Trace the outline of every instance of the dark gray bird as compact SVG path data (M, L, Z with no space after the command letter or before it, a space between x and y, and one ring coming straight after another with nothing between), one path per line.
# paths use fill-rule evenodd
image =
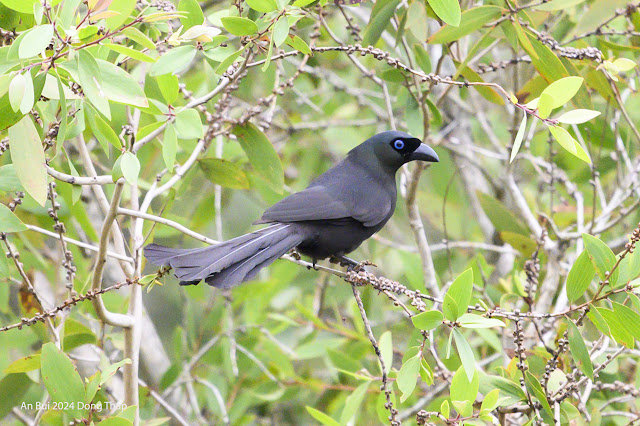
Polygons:
M144 255L154 265L172 267L181 285L197 284L203 280L210 285L220 288L229 288L254 277L260 270L294 248L315 261L329 257L342 257L356 249L360 244L382 228L394 213L397 196L395 174L404 163L416 160L438 162L439 158L433 149L406 133L397 131L386 131L372 137L350 151L344 160L317 178L303 191L290 195L266 210L257 224L270 223L269 227L209 247L193 249L175 249L152 244L145 247Z

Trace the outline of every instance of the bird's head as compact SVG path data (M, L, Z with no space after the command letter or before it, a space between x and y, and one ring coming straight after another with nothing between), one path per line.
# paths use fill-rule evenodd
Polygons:
M384 166L392 168L396 170L406 163L416 160L431 162L439 162L439 158L435 151L419 139L400 131L386 131L375 135L351 151L358 156L362 155L366 152L372 152L375 156Z

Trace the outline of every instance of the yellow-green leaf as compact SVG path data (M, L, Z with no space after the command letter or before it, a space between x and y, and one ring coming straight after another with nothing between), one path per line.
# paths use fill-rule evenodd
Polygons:
M454 27L459 27L461 20L461 13L460 6L457 0L427 0L429 4L437 16L441 19L446 23Z
M47 173L45 167L45 158L44 151L40 137L33 122L29 116L24 116L21 120L10 128L8 132L9 136L11 158L14 165L16 173L22 185L25 189L40 205L44 206L47 199Z
M206 158L199 161L200 168L204 171L206 178L215 184L225 187L237 189L249 189L249 182L247 177L243 170L234 163L226 160L214 158Z
M442 44L449 43L469 34L482 27L493 20L495 20L501 16L503 9L498 6L487 5L473 8L462 13L459 26L445 25L428 39L428 43Z
M234 128L233 132L250 161L252 166L257 173L266 180L266 183L276 192L281 193L284 183L284 171L279 157L271 143L264 134L254 125L248 122L242 125L239 125Z
M595 274L595 270L593 264L587 251L585 249L577 258L570 270L567 278L566 289L567 295L570 302L574 302L582 296L589 286Z

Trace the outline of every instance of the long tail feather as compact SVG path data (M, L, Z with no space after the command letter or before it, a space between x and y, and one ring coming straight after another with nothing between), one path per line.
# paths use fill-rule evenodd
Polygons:
M203 279L210 285L220 288L228 288L253 278L259 270L268 265L300 243L303 239L290 224L278 224L209 247L194 249L177 249L151 244L145 247L144 252L145 257L152 263L161 266L171 266L181 285L197 284Z

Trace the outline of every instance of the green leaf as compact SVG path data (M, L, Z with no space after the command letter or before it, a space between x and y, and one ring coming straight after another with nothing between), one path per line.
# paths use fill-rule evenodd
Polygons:
M8 367L3 370L3 373L7 374L22 373L40 369L41 365L41 356L40 352L35 354L24 357L12 362Z
M18 55L20 59L29 58L40 54L47 48L52 41L53 33L53 25L49 24L35 27L26 32L19 46Z
M588 252L585 250L579 255L571 268L567 278L566 289L568 299L572 303L579 299L585 292L589 286L596 272L591 260Z
M632 252L627 254L620 262L618 269L620 271L617 284L618 286L625 285L630 281L640 276L640 249L636 249Z
M619 58L615 60L614 59L613 64L619 72L627 72L631 70L636 67L637 64L633 61L629 59L625 58ZM24 44L24 39L23 42Z
M617 261L616 257L611 249L606 244L596 237L583 233L582 236L585 246L596 272L601 280L605 280L607 272L612 270ZM617 282L619 271L616 269L609 278L609 285L613 287Z
M463 366L460 366L456 371L451 381L450 392L450 399L453 401L469 401L474 402L477 396L479 390L480 378L478 372L474 370L473 374L470 379Z
M458 318L466 312L471 299L473 288L473 269L470 268L466 270L455 279L448 290L446 294L450 296L455 301L458 308L456 316L456 320Z
M100 385L102 385L108 381L113 375L115 375L119 368L120 368L126 364L131 364L131 360L129 358L125 358L107 367L101 372Z
M480 412L488 413L492 411L498 407L499 403L499 399L500 389L495 389L486 394L481 404Z
M176 131L173 125L170 122L165 129L164 134L162 146L163 159L167 168L171 172L173 172L176 159L177 147L178 147Z
M221 21L225 29L230 33L237 36L247 36L255 34L258 32L258 27L256 23L250 19L242 17L230 16L225 17L221 17Z
M180 0L177 8L178 12L183 12L186 14L182 16L181 15L180 20L185 30L186 30L196 25L202 25L204 22L204 15L202 10L197 0Z
M66 140L67 128L67 119L68 111L66 102L66 98L64 90L64 86L61 79L57 72L55 74L58 87L59 100L60 112L60 123L56 140L57 149L58 148L62 147L63 142Z
M195 57L197 50L194 46L188 45L177 47L168 51L155 62L151 67L149 71L149 76L156 76L169 73L175 74L187 68Z
M640 315L628 307L622 304L616 302L612 302L613 311L618 318L621 325L625 327L627 332L636 340L640 340Z
M548 118L553 108L554 100L553 96L551 94L543 92L539 98L537 105L538 114L541 119L545 119Z
M455 327L452 331L458 353L460 359L469 381L472 381L476 373L475 362L475 358L472 350L469 344L462 334Z
M591 309L587 312L587 316L598 330L605 335L612 336L610 328L606 320L597 308L595 309Z
M533 64L536 69L545 80L552 82L568 76L568 72L562 63L549 47L541 42L532 34L527 33L527 37L528 37L533 50L527 51L528 46L523 45L523 49L530 55Z
M520 125L514 141L512 149L510 159L512 163L520 149L523 139L526 128L527 118L527 113L523 113L523 118Z
M421 1L415 1L410 3L406 13L406 23L405 25L415 37L418 40L423 41L427 39L428 25L428 18L425 3ZM437 3L444 1L442 0L432 0ZM457 0L445 0L447 1L451 1L457 4ZM400 33L400 40L402 36L402 33Z
M404 402L412 394L416 386L417 380L420 370L421 353L419 353L405 361L397 375L396 382L398 389L403 393L399 401Z
M458 306L456 302L451 295L445 294L443 302L443 311L444 317L450 321L455 321L458 316Z
M122 104L129 105L141 108L149 108L149 103L142 89L139 84L131 75L121 68L109 62L101 60L96 60L101 71L102 87L106 93L106 97L111 101Z
M86 385L85 396L84 402L88 404L92 402L100 386L99 383L100 376L100 372L96 372L88 381Z
M12 211L4 204L0 203L0 232L11 233L24 231L28 229Z
M582 77L571 76L565 77L551 83L547 88L543 90L542 94L548 94L553 98L553 102L551 104L551 109L554 109L563 106L571 100L576 94L580 88L584 80Z
M554 137L557 142L566 150L572 154L577 156L577 150L576 146L577 142L569 133L568 131L561 127L557 126L550 126L549 129L551 133Z
M219 66L217 67L215 72L220 75L227 71L227 70L231 64L233 64L236 60L241 54L244 50L245 48L244 46L238 50L233 52L223 59ZM270 40L270 44L271 46L271 42Z
M498 232L507 231L529 237L530 234L528 230L516 216L502 203L491 196L480 191L476 191L476 194L483 209L483 210Z
M429 54L420 43L413 44L413 50L415 57L417 63L422 71L427 74L431 72L432 68L431 60Z
M96 342L97 338L91 329L73 318L69 318L65 321L64 328L64 332L63 347L65 351L69 351L85 344L92 344Z
M538 59L537 54L534 49L528 37L526 31L522 27L520 23L519 19L513 19L513 26L516 33L517 38L521 46L525 46L522 48L527 52L534 55L535 59Z
M607 325L614 340L628 348L634 348L634 338L628 330L627 325L622 322L619 314L611 310L604 308L596 308L601 317L603 318ZM594 321L594 325L598 326L599 324Z
M369 22L364 32L362 44L366 46L369 45L375 45L384 30L390 22L391 19L394 14L396 8L400 2L399 0L380 0L375 3L374 9L371 14Z
M108 147L109 143L119 150L122 148L122 142L111 126L89 107L85 111L87 119L95 137L100 143L108 157L109 152Z
M207 158L199 160L199 164L208 180L215 184L220 185L224 187L238 189L248 189L250 185L247 177L243 170L234 163L230 161L213 158Z
M454 27L458 27L461 22L461 12L458 0L427 0L429 4L435 13L440 19L446 23Z
M481 387L483 393L488 392L491 390L496 389L500 390L501 394L510 398L503 403L511 405L515 404L519 401L526 400L526 395L520 386L512 381L502 377L498 376L487 375L482 377L481 382Z
M284 185L284 173L281 161L271 143L264 134L254 125L248 122L243 125L239 125L234 128L233 132L256 172L265 179L267 184L276 192L281 193Z
M10 85L13 80L13 75L11 74L0 75L0 97L2 97L8 92Z
M43 381L52 401L60 403L64 406L69 403L74 402L84 401L85 391L82 380L71 360L52 343L47 343L42 347L41 358L41 372ZM65 411L75 418L80 418L84 411L77 409L77 405L71 405Z
M278 7L275 0L246 0L246 2L250 8L259 12L266 13L274 11L278 9Z
M287 17L283 16L277 20L273 27L273 41L276 47L280 47L285 41L288 37L289 33L289 25Z
M25 396L33 383L29 377L23 373L17 373L15 374L8 374L0 380L0 395L3 395L0 399L0 418L5 418L11 411L13 407L25 401Z
M489 101L498 105L504 105L505 103L503 97L492 87L490 87L475 85L473 89L477 90L480 95ZM470 82L478 82L485 83L481 76L468 66L465 66L460 69L460 74ZM460 64L456 61L453 62L458 66Z
M128 27L121 32L123 35L139 44L144 47L151 50L155 50L156 48L154 42L150 39L143 33L135 27Z
M103 43L103 45L110 49L114 51L125 55L133 59L145 62L151 63L155 62L155 59L144 53L126 46L121 45L117 44L107 43Z
M0 0L0 4L1 3L10 9L17 11L24 14L33 15L34 13L34 5L41 0ZM54 6L62 0L54 0L52 1L48 1L48 4Z
M459 26L445 25L428 39L428 43L439 44L449 43L459 39L479 29L491 21L495 20L501 16L503 9L497 6L488 5L473 8L462 13Z
M449 401L448 399L444 399L440 406L440 412L444 417L448 419L450 416L450 408Z
M488 318L475 314L467 313L460 316L457 320L463 328L476 329L481 329L499 327L505 327L505 323L500 320L495 318Z
M297 36L292 36L294 37L289 36L286 40L286 44L306 55L312 55L312 51L304 40Z
M378 342L379 349L385 364L385 373L388 374L391 369L393 362L393 350L392 335L391 331L385 331L381 336Z
M561 115L557 119L560 123L571 124L580 124L588 121L600 115L600 112L586 109L577 109L575 110L569 111Z
M17 175L14 164L7 164L0 167L0 191L25 191Z
M38 204L44 206L47 199L47 173L45 167L45 158L44 151L40 137L33 122L29 116L24 116L21 120L10 128L8 132L11 149L10 150L12 162L15 167L15 171L22 185L30 196L31 195Z
M204 135L204 131L198 111L192 108L184 109L177 113L175 121L175 129L179 138L182 139L201 139Z
M358 409L363 401L370 383L366 382L359 386L346 398L344 407L341 414L340 419L340 424L347 424L355 416Z
M434 310L423 312L413 316L411 319L415 327L422 330L431 330L437 327L442 324L443 320L443 315L440 311Z
M94 57L85 49L77 50L78 64L78 70L79 82L83 89L85 95L96 109L100 112L109 120L111 120L111 114L106 91L102 86L102 77L100 69Z
M136 0L112 0L109 6L108 10L117 13L117 15L106 18L106 27L110 30L115 30L119 28L129 18L131 14L135 9L136 4Z
M9 101L13 111L17 111L22 109L21 106L25 97L25 93L26 79L23 74L18 73L11 81L8 89L9 95ZM26 72L27 78L30 78L29 74ZM29 112L27 109L27 113L23 112L24 115Z
M96 25L89 25L83 27L78 31L77 36L82 42L89 42L91 38L96 35L99 29Z
M132 185L137 183L138 178L140 170L140 163L136 156L131 151L126 151L122 156L121 162L120 166L121 166L122 173L126 181Z
M532 375L529 371L526 371L525 376L525 383L527 388L536 398L541 403L543 410L542 415L544 420L549 424L553 424L553 413L550 406L543 389L536 377Z
M178 79L175 75L166 73L155 77L159 88L163 97L168 104L172 104L176 99L179 93L179 83Z
M145 285L149 284L154 281L157 277L157 274L149 274L142 277L138 280L138 283L141 285Z
M571 319L567 319L568 329L568 336L570 352L579 369L588 377L592 380L594 380L594 372L593 367L588 350L578 328Z
M328 415L316 409L309 406L305 406L308 413L316 420L325 426L340 426L340 423L336 421Z

